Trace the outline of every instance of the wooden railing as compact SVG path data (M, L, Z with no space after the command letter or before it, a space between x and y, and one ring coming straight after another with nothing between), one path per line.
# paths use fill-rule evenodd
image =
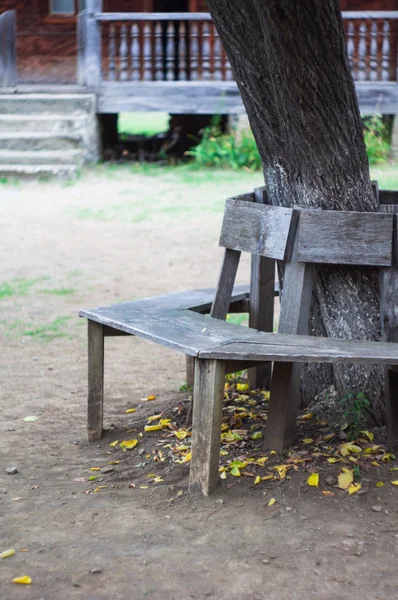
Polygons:
M0 87L12 87L16 85L17 81L16 54L16 10L9 10L0 15Z
M205 13L100 13L101 0L87 0L88 9L79 16L79 83L96 86L104 82L126 81L231 81L233 77L230 65L210 15ZM398 27L398 11L384 12L343 12L348 54L354 77L357 81L397 81Z

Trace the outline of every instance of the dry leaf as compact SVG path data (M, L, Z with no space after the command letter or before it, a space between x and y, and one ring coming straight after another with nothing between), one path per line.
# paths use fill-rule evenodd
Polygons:
M316 487L318 487L319 483L319 474L317 473L312 473L308 478L307 482L309 486Z
M138 440L136 439L132 439L130 440L125 440L121 442L120 447L126 449L132 449L138 444Z
M223 471L220 476L221 479L225 480L227 477L226 473L227 472Z
M352 453L360 453L362 452L362 448L354 444L350 443L346 443L341 446L339 450L342 456L345 457Z
M136 408L131 408L129 409L128 409L124 412L129 413L134 413L136 410Z
M114 461L109 461L109 463L107 464L112 465L116 465L120 464L120 461L118 460Z
M334 492L333 492L329 490L323 490L322 493L324 496L333 497L335 495Z
M233 466L231 470L230 471L231 475L233 475L235 477L240 477L241 475L240 470L237 466Z
M117 440L111 443L110 444L111 447L116 447L118 445L119 441Z
M4 550L1 554L0 552L0 560L4 559L5 558L9 557L15 554L16 553L14 549L10 549L5 551Z
M271 498L269 502L268 503L268 507L270 507L274 505L276 501L276 499L275 498Z
M23 418L23 421L28 422L34 422L38 420L38 417L36 416L27 416Z
M306 438L301 441L305 444L309 444L313 443L314 440L311 438Z
M160 414L156 414L158 415L155 415L148 417L147 422L150 423L154 421L156 421L160 420L162 415Z
M353 482L354 476L353 471L348 469L342 469L342 471L338 476L338 487L341 489L348 489Z
M392 484L396 486L398 486L398 480L393 480L395 481L391 481Z
M257 459L256 458L255 464L258 465L262 466L266 463L265 462L269 460L269 457L261 457Z
M261 482L261 478L260 476L256 476L254 483L254 485L256 485L260 483Z
M94 467L89 469L91 470L89 471L100 471L100 468L98 467Z
M240 392L243 392L248 390L249 389L249 385L248 384L238 383L236 385L236 390Z
M156 396L155 395L151 395L147 397L146 400L148 401L152 401L156 400Z
M377 482L376 485L375 483L376 487L383 487L384 485L384 483L380 481L381 482Z
M366 435L370 441L373 441L374 437L374 434L372 432L368 431L361 431L362 434Z
M348 491L349 495L351 495L355 493L360 490L362 486L360 484L356 483L353 483L349 486Z
M310 413L305 414L300 417L299 420L303 421L304 420L308 420L312 418L313 417L313 413L310 412Z
M328 462L331 464L333 464L339 461L339 459L331 457L332 458L328 458L327 461Z
M12 580L12 583L22 584L29 585L32 583L32 579L29 576L25 575L26 576L19 577Z

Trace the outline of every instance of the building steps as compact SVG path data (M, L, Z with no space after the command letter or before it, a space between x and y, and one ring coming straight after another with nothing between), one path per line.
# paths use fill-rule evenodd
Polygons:
M96 96L91 94L29 94L0 94L0 177L43 177L56 175L64 177L73 177L84 164L96 162L99 158L100 150L99 135L96 112Z

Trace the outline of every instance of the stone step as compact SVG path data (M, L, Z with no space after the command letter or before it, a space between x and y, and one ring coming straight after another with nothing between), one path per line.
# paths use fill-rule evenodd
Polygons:
M31 151L40 151L61 150L76 149L82 146L82 135L78 133L70 134L47 133L15 132L0 132L0 150Z
M0 164L0 178L23 179L27 178L56 177L64 179L72 179L78 176L78 167L75 165L53 165L39 164L25 165L17 164L13 165L9 164Z
M71 165L80 166L83 162L83 151L74 149L72 150L46 150L30 151L8 150L1 149L0 152L0 165Z
M84 94L0 94L0 114L37 115L51 115L56 113L65 115L86 114L94 114L96 109L96 99L94 95Z
M84 129L87 119L85 115L63 115L59 114L43 115L29 115L7 114L0 114L0 132L39 132L43 133L47 132L58 133L74 133L79 132Z

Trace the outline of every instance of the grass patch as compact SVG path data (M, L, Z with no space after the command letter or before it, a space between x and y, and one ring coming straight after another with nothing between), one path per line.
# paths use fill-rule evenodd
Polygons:
M5 282L0 284L0 299L7 298L15 296L25 296L33 285L34 285L40 280L36 279L32 280L20 279L16 279L10 282Z
M227 317L227 321L233 324L243 326L248 326L249 317L248 313L235 313L233 314L228 314Z
M63 317L58 317L49 324L39 326L33 329L25 329L23 332L23 336L34 338L41 342L49 342L56 338L66 337L66 332L62 331L70 317L68 316L61 316Z
M58 289L42 290L42 292L47 294L59 296L69 296L75 294L76 290L72 288L56 288Z
M169 127L169 113L151 112L136 112L134 113L120 113L118 120L118 131L121 136L126 135L142 135L149 136L167 131Z

